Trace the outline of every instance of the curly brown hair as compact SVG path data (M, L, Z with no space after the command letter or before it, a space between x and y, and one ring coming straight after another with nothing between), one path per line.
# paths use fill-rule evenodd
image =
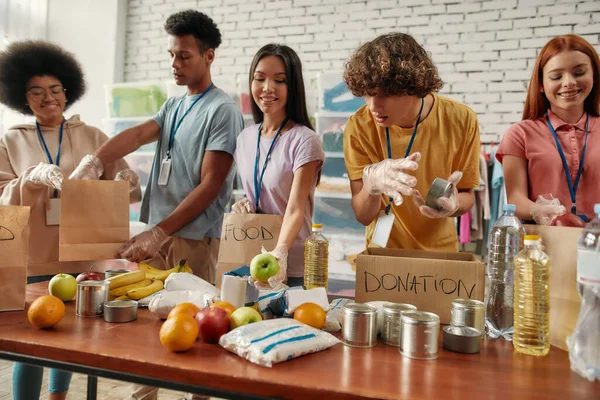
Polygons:
M412 36L402 33L391 33L380 36L373 40L362 45L350 58L345 64L344 80L352 93L358 97L377 95L409 95L421 98L432 92L437 92L442 88L443 84L438 74L437 68L424 48L418 44Z

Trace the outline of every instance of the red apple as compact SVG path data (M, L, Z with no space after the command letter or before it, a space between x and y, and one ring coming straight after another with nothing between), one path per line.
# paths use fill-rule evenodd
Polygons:
M557 217L552 221L551 226L577 227L585 227L585 221L576 215L570 212L568 212L563 215Z
M215 307L210 308L206 308L199 311L196 315L195 319L199 328L199 340L208 343L217 343L222 335L228 332L230 322L227 312L223 309Z
M76 278L77 283L78 283L89 280L101 280L99 276L96 272L90 271L86 271L88 272L83 272L79 274Z

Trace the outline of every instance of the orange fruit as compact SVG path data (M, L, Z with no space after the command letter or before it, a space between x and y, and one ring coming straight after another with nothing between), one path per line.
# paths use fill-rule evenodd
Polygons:
M191 348L197 340L199 332L198 326L194 318L187 314L181 313L168 318L161 326L159 335L160 341L164 347L173 352L180 352L185 351Z
M175 306L169 313L167 317L167 320L175 315L183 313L184 314L190 315L193 319L200 310L200 308L196 306L196 305L192 303L187 302L185 303L181 303Z
M228 317L230 317L233 312L234 312L236 308L231 303L223 301L218 301L213 303L210 307L216 307L224 309L227 313Z
M64 317L65 311L65 306L62 300L57 297L50 295L42 296L35 299L30 306L27 312L28 319L33 326L40 329L49 328L57 324Z
M314 303L303 303L295 309L294 314L294 319L298 321L313 327L317 329L322 329L325 324L326 317L326 313L322 307Z

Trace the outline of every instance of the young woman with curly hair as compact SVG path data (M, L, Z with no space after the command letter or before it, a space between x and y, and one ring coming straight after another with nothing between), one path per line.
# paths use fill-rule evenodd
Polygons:
M58 262L58 249L59 235L58 222L46 216L60 208L60 193L63 178L72 172L85 155L98 149L109 138L97 128L82 123L76 114L67 120L63 115L68 106L76 102L85 92L84 76L80 65L72 55L54 44L38 41L26 41L12 43L0 56L0 102L10 108L27 115L33 115L35 122L12 127L0 137L0 205L30 206L30 242L27 272L28 282L46 280L58 272L79 272L90 269L89 263L75 262ZM16 362L13 371L13 399L28 399L39 398L41 389L43 368ZM102 179L127 179L130 183L132 201L139 201L140 193L137 177L123 159L119 159L105 167ZM71 376L69 372L51 369L49 380L49 400L65 399ZM15 284L25 281L25 276L11 276Z
M345 65L344 80L354 95L365 97L366 104L350 118L345 128L344 145L345 162L351 183L352 205L358 221L367 226L366 235L367 246L375 244L396 248L449 251L455 251L459 248L453 217L465 214L474 204L474 188L479 185L479 128L476 115L469 107L436 94L443 87L436 68L426 51L409 34L393 33L380 36L360 47ZM449 198L438 200L439 210L426 206L424 198L435 177L447 179L454 184L454 191ZM373 237L378 221L377 238L373 244ZM404 202L405 196L412 196L414 201Z
M511 126L505 134L496 153L504 168L508 201L516 205L516 215L526 220L534 220L537 224L548 225L556 218L566 212L580 215L585 220L594 217L594 205L600 198L600 124L598 120L600 113L600 60L593 46L584 39L574 34L553 38L543 47L539 54L533 70L521 121ZM552 195L555 200L549 202L546 195Z

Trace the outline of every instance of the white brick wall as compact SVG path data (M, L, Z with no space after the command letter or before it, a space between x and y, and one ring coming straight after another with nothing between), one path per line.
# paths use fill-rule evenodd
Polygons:
M307 81L312 81L320 71L341 70L346 59L360 44L382 33L396 31L412 34L431 54L445 83L442 94L466 103L478 113L483 142L498 141L508 126L520 119L531 68L540 49L552 36L571 33L580 34L600 51L600 1L596 0L341 0L199 0L193 1L171 0L138 0L129 2L126 60L125 72L127 81L155 79L171 79L163 25L168 15L178 10L192 8L205 12L216 21L222 33L223 41L212 69L214 81L226 90L235 91L238 78L245 87L251 58L262 45L271 42L285 43L295 49L301 57ZM316 85L309 85L308 92L310 112L316 112Z

